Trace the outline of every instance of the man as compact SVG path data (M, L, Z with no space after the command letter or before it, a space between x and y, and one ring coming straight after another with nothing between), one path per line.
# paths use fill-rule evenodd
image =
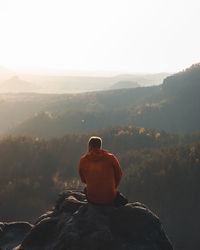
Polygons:
M122 176L122 172L117 158L113 155L102 149L101 150L102 141L100 137L94 137L94 136L89 139L88 146L88 152L80 159L79 168L79 174L82 182L86 184L86 193L88 201L92 203L99 204L110 204L114 203L117 206L122 205L127 203L127 200L117 192L117 188L120 182Z

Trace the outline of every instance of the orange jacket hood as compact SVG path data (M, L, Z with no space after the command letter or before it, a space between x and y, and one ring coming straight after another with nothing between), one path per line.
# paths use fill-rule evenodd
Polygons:
M103 161L101 160L108 155L108 152L106 150L98 149L94 149L90 151L85 155L85 157L86 159L92 161L101 161L99 160Z

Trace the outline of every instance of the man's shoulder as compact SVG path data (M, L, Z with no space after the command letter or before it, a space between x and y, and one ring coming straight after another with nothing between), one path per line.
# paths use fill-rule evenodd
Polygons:
M80 163L83 163L88 161L89 157L89 152L88 152L83 155L82 156L80 159Z
M112 157L115 155L109 152L107 152L108 155Z
M83 155L80 159L80 161L84 161L86 159L87 155L87 153Z
M114 154L113 154L109 152L107 152L108 157L112 157L111 158L115 157Z
M107 155L110 159L115 160L117 159L115 155L107 151L106 150L107 154Z
M111 153L109 153L109 156L113 163L114 162L115 164L119 164L118 158L113 154Z

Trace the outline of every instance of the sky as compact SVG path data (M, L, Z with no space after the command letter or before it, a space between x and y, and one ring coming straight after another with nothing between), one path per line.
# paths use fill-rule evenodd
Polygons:
M200 0L0 0L0 65L11 68L48 68L74 70L132 72L136 73L176 72L192 65L200 61L200 34L199 30L200 24Z

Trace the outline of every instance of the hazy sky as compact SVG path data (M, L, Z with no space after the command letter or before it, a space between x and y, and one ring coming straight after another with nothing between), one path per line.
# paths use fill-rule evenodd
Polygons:
M104 70L132 72L172 72L180 70L200 61L200 0L0 0L0 64L9 67L27 67L60 68L79 70Z

